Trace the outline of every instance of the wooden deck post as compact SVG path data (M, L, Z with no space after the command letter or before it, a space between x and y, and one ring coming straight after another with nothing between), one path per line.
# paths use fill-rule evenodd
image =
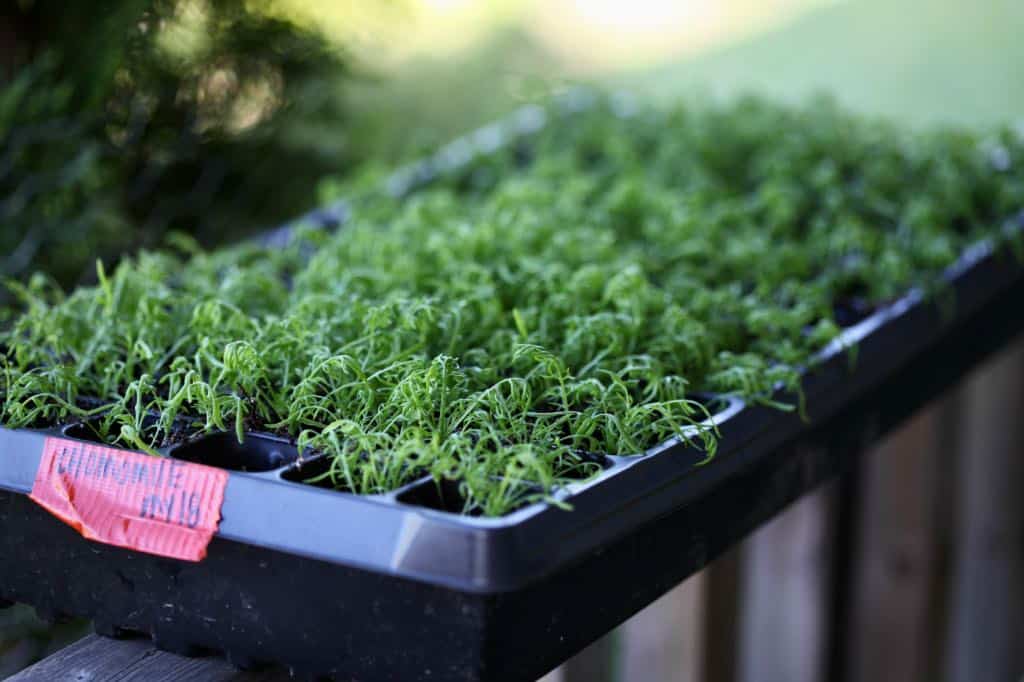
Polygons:
M948 586L948 519L952 501L949 485L953 445L949 436L956 426L957 404L955 392L927 407L861 457L861 487L851 576L847 652L843 674L846 682L866 682L883 679L895 682L912 682L935 679L935 659L941 656L941 636L934 622L943 618L939 602Z
M961 512L955 530L955 557L949 634L947 678L951 682L973 682L977 680L1017 682L1024 677L1024 342L1019 341L982 367L967 382L963 412L964 427L957 445L961 454L958 472L962 493Z
M831 562L834 527L834 485L829 485L795 503L747 541L742 576L744 600L742 606L737 680L745 682L819 682L824 680L830 622L830 590Z
M700 682L704 680L702 647L705 641L704 629L706 606L704 601L708 574L704 571L691 577L629 620L620 629L619 679L624 681L635 680L646 680L662 682Z

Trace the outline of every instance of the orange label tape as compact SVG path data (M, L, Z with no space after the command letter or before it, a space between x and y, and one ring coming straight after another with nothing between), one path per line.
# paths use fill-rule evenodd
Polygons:
M219 523L228 473L220 469L173 459L152 456L84 442L48 436L30 497L50 512L79 531L85 538L142 552L194 562L202 560Z

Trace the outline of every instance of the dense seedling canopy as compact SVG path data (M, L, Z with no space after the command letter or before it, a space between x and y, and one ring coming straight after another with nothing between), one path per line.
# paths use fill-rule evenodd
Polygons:
M566 118L554 117L538 137L484 157L402 202L371 195L357 201L352 222L333 236L301 231L283 251L247 246L213 252L144 253L100 278L99 285L63 295L40 279L19 292L25 306L3 335L1 420L8 427L41 426L90 417L100 438L119 445L149 450L203 431L274 431L295 438L302 449L333 458L330 478L338 488L363 493L386 492L425 474L460 481L468 512L498 515L597 469L583 453L637 454L705 418L701 393L726 393L770 403L779 384L797 389L800 370L852 314L890 300L915 285L930 289L967 243L999 233L998 226L1024 204L1024 143L1009 130L983 137L955 131L911 132L846 114L826 101L793 110L750 99L724 107L643 111L621 116L608 105ZM694 438L712 456L716 435L705 429Z

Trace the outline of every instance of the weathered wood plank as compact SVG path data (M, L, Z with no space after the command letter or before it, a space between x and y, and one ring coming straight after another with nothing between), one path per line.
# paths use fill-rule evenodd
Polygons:
M950 619L953 563L954 531L958 515L957 474L960 454L957 445L963 426L961 417L964 394L962 382L940 399L937 407L939 414L935 425L937 444L933 459L931 512L933 541L930 588L927 598L926 629L925 639L926 647L922 680L943 680Z
M830 485L800 500L752 536L746 543L741 578L744 599L740 618L737 679L745 681L772 682L815 682L824 679L830 623L830 588L834 486Z
M707 572L701 572L688 579L626 622L620 629L621 653L618 679L626 681L643 680L662 682L699 682L707 677L703 673L704 598Z
M9 679L8 682L282 682L291 679L287 672L278 670L254 672L240 672L221 658L187 658L155 649L150 641L142 639L114 640L93 635L80 640Z
M945 440L947 429L955 420L955 402L949 397L927 407L861 457L861 495L851 588L852 592L846 677L849 682L887 680L911 682L928 678L931 661L940 654L940 645L934 641L931 620L938 615L930 602L942 592L936 586L945 582L940 532L942 521L935 512L951 504L951 499L939 499L949 490L944 481L951 476L944 452L953 448Z
M964 426L958 444L960 452L961 513L957 524L947 679L955 682L982 680L1017 682L1024 673L1024 500L1024 346L1020 340L972 375L966 386L963 413Z
M703 649L703 674L705 679L723 682L732 682L737 679L737 663L739 648L741 610L745 604L742 592L741 569L745 556L746 542L734 546L709 565L706 570Z

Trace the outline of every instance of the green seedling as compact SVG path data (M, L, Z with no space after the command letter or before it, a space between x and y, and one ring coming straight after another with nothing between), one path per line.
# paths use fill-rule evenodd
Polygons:
M356 202L351 222L331 237L301 231L287 249L270 250L248 245L208 252L142 253L66 296L41 277L15 289L21 307L0 337L0 422L14 429L90 418L100 439L149 452L172 440L183 422L195 433L268 431L294 438L303 453L321 453L331 464L319 481L363 495L391 491L424 476L456 483L462 512L498 516L601 471L592 454L632 456L681 435L712 458L719 436L699 395L726 394L784 410L798 409L801 376L846 322L835 312L851 300L868 309L891 302L914 285L941 296L940 275L968 245L983 237L1003 240L1002 223L1024 205L1024 144L1011 132L911 131L843 112L826 101L795 109L746 99L730 105L639 112L624 121L605 108L553 124L530 142L530 164L514 149L491 153L401 201L366 193ZM1004 151L998 168L990 162L993 143Z

